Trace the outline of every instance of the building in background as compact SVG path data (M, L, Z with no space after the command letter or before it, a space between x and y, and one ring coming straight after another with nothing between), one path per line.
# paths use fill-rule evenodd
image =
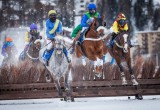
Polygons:
M81 20L81 18L83 15L87 10L87 5L90 3L95 3L96 5L97 0L74 0L75 4L75 10L74 8L75 16L74 27L75 27L80 24Z
M156 30L158 31L140 31L136 33L136 37L138 41L139 47L139 53L137 54L146 55L152 56L153 60L154 58L156 62L157 65L160 65L159 63L158 63L159 61L160 63L160 30ZM158 62L157 61L156 61L158 58Z

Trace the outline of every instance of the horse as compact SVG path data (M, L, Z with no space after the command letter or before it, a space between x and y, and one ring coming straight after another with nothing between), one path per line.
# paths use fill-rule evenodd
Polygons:
M19 62L21 66L21 63L25 63L29 64L24 68L28 70L31 76L30 75L31 79L33 76L33 83L34 81L38 82L40 81L40 77L42 74L46 74L46 79L45 79L47 82L50 81L50 77L48 76L50 76L48 71L44 64L41 62L40 51L42 48L43 43L41 38L39 37L32 37L31 40L32 38L31 42L30 42L26 52L25 59L23 59L22 54L23 56L24 52L21 53L19 57ZM37 69L36 73L35 70L35 69Z
M104 16L100 17L102 18L94 18L94 19L89 28L85 34L84 40L81 45L77 45L77 43L76 43L75 48L75 56L78 58L82 58L82 63L85 67L86 63L86 62L84 58L84 57L88 58L91 62L92 60L94 64L93 68L93 71L97 77L101 77L102 76L103 64L103 57L105 53L107 53L106 49L103 48L106 48L105 43L104 45L103 38L104 32L106 29L104 26L106 25L103 19L104 19ZM74 39L78 39L79 36L78 36ZM78 41L74 41L76 42L77 42Z
M33 40L29 43L29 44L28 48L26 52L25 60L32 60L34 62L39 61L39 54L41 47L42 43L40 39L35 39ZM19 57L19 60L23 60L25 59L22 59L22 55L25 53L22 52Z
M54 44L54 51L49 61L49 66L47 66L48 70L49 70L54 80L54 83L58 91L58 95L61 96L63 96L62 89L61 91L60 81L59 81L62 76L64 79L64 87L67 93L68 92L69 94L70 89L68 81L69 75L69 73L71 69L71 64L67 62L67 60L64 54L63 49L65 45L66 41L67 42L63 37L64 36L58 35L55 38L55 40L53 44Z
M12 47L7 47L6 50L6 52L8 56L3 59L2 63L2 67L14 65L16 65L17 61L16 59L17 49L16 50L15 46L10 46Z
M107 50L110 54L115 60L120 69L122 82L122 85L126 85L127 83L125 76L124 69L122 63L122 61L126 62L126 63L128 67L131 78L131 80L133 84L134 85L138 85L138 82L137 82L133 73L131 65L130 51L129 42L128 44L129 37L129 33L127 32L122 32L124 31L120 32L114 40L113 43L114 43L113 45L113 49L111 49L106 46L107 48ZM111 36L111 34L109 34L105 40L106 43L108 43L108 41Z

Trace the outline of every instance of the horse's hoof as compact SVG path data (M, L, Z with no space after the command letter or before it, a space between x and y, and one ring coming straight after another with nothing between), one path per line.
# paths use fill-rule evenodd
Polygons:
M136 94L135 97L136 99L141 100L143 99L143 96L140 94Z
M132 79L133 86L134 85L139 85L139 83L134 79Z
M61 91L58 92L59 97L62 97L63 96L63 92Z
M86 62L84 61L82 62L83 66L86 66Z
M122 81L122 85L127 85L127 81Z
M49 75L46 75L46 82L49 83L51 82L51 77L50 79Z
M96 73L95 76L99 78L103 75L100 73Z

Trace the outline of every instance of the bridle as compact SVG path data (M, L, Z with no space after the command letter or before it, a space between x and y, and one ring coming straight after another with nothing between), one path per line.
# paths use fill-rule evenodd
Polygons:
M26 52L26 53L29 58L33 60L38 60L39 59L39 55L38 57L33 57L29 54L29 50L32 44L33 45L37 45L33 43L35 42L31 42L30 41L29 46ZM40 50L39 48L38 51ZM36 47L36 49L37 49L37 48Z

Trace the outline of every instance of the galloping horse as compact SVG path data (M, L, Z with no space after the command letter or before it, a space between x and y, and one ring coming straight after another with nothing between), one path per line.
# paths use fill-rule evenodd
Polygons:
M55 85L58 91L59 96L62 96L63 94L61 88L60 83L59 81L62 76L64 79L64 85L66 92L69 92L70 88L68 82L69 72L71 68L71 64L68 63L63 51L64 46L67 41L61 36L59 35L58 34L55 38L55 40L53 44L54 44L54 51L49 61L49 66L47 66L47 67L51 74L54 80Z
M47 79L46 80L46 82L49 78L48 79L49 75L45 66L43 64L40 60L40 54L39 56L42 44L42 42L40 38L33 37L30 39L32 39L30 43L29 42L29 46L26 52L26 54L25 59L22 60L23 51L22 53L21 53L19 57L20 63L25 63L26 61L28 65L25 67L28 71L32 71L30 73L32 74L30 74L31 76L29 77L34 77L33 81L39 82L39 77L40 79L41 74L45 74L48 75L48 76L46 76ZM36 67L37 71L35 73L35 69Z
M84 56L88 58L89 60L94 62L94 68L93 72L94 71L96 76L101 77L102 73L103 65L103 55L108 51L104 51L107 49L103 49L106 47L102 39L102 37L104 33L105 26L105 22L103 21L104 17L100 18L94 18L94 20L88 30L85 35L84 40L81 45L82 46L76 45L75 48L75 53L78 58L81 58L82 57L82 61L83 65L86 65L85 59L83 57Z
M129 70L129 74L130 73L133 84L134 85L138 85L138 82L136 80L134 75L132 71L131 65L130 50L129 43L128 45L129 36L128 32L123 32L119 33L117 37L114 40L113 49L112 51L109 47L108 49L107 47L108 51L112 57L115 57L113 58L117 61L116 62L120 69L121 73L122 85L126 85L127 83L124 72L124 67L123 69L122 61L125 61L127 64ZM106 39L105 42L108 42L109 38L110 36L111 38L111 34L109 34Z
M25 59L28 60L26 59L34 61L39 61L39 52L41 48L41 44L42 44L40 39L33 39L35 40L31 40L33 41L29 43L29 46L26 52L26 56ZM19 57L20 61L22 59L21 56L23 53L21 53L21 55Z
M17 61L15 57L16 53L17 55L17 51L15 47L13 46L9 47L7 47L6 50L6 52L8 56L7 57L3 59L2 63L2 67L7 66L14 65L18 62Z

